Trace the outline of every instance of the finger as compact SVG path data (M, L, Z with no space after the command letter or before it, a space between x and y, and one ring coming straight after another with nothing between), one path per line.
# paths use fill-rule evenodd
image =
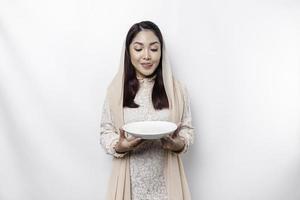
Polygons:
M166 140L163 138L160 139L162 146L163 147L164 147L166 143Z
M182 126L182 122L179 122L175 125L177 125L177 129L181 127Z
M120 138L125 138L125 131L123 129L119 128L120 134Z
M143 140L142 138L141 138L135 138L135 139L129 142L131 147L135 147L144 141Z
M167 136L166 138L165 136L165 141L168 143L172 144L175 143L172 137L173 136Z
M171 137L173 138L178 137L179 133L179 129L178 129L174 131L172 135L171 133Z
M168 150L170 149L170 143L167 142L166 139L162 138L161 140L162 146L163 149Z
M173 141L172 135L174 134L169 134L171 135L168 135L162 138L161 139L167 142L169 141Z
M137 138L133 136L132 137L128 137L127 139L129 142L134 140L135 139Z
M182 122L178 122L180 123L177 123L177 128L172 135L173 139L175 137L177 137L182 125Z
M168 135L163 138L161 139L165 142L170 143L174 143L175 141L172 137L172 135Z
M179 131L175 131L171 136L173 138L178 137L179 133Z
M165 144L166 143L166 139L162 138L160 139L162 144Z

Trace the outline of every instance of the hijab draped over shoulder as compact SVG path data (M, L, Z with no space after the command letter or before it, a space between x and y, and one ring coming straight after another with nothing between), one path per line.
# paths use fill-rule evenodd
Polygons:
M166 158L166 164L164 168L166 176L166 181L168 192L168 200L190 200L191 198L183 165L181 158L178 154L171 151L167 151ZM106 200L131 200L129 161L130 154L128 154L121 158L113 157L111 176L107 188ZM183 89L181 85L173 76L169 60L168 59L165 45L163 45L162 54L163 52L162 65L162 69L163 81L169 103L169 109L170 113L169 117L169 121L176 123L180 122L182 118L184 106L183 93ZM123 103L124 65L125 43L123 43L119 69L109 86L107 90L107 96L112 117L116 131L124 125L123 110Z

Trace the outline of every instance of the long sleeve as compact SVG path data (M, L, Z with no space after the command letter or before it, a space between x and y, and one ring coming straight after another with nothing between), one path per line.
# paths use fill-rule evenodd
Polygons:
M184 138L185 144L184 149L180 152L178 153L181 154L186 153L189 148L190 145L193 144L194 140L194 128L192 125L192 117L190 105L190 100L188 92L186 88L186 87L183 86L184 105L183 115L181 123L181 128L179 132L179 136L181 136Z
M109 106L108 99L106 98L103 106L101 119L100 132L100 144L104 149L106 153L114 156L115 157L120 158L127 154L128 153L123 153L121 154L116 152L114 148L117 143L119 139L118 130L115 128L111 114Z

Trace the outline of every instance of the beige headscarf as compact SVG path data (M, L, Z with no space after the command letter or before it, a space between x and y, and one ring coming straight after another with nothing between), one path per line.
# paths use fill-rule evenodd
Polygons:
M168 150L166 158L165 171L168 193L168 200L190 200L191 198L189 189L186 178L182 161L179 155ZM106 196L106 200L131 200L130 178L129 163L129 159L130 153L121 158L117 158L113 157L112 170L109 182ZM182 118L184 105L181 85L180 85L178 81L174 79L169 61L167 55L164 42L162 53L163 51L162 67L163 81L169 103L169 108L170 112L169 121L176 123L180 122ZM124 65L125 43L124 41L120 62L119 70L109 86L107 92L109 105L116 130L122 127L124 123L123 112L123 95L124 73Z

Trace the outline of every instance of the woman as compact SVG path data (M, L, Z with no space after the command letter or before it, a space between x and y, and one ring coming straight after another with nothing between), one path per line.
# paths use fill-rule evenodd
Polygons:
M186 89L173 77L170 65L166 57L166 52L164 42L160 30L153 22L147 21L143 21L133 25L128 32L122 53L119 71L108 88L105 102L103 108L101 124L100 142L107 153L113 155L112 173L110 179L106 199L113 200L191 200L190 194L180 155L188 150L189 145L193 143L193 128L191 122L191 114L188 96ZM156 120L171 121L179 125L177 130L169 136L158 140L143 140L140 138L136 138L124 132L121 128L124 124L137 121L146 121L149 120Z

